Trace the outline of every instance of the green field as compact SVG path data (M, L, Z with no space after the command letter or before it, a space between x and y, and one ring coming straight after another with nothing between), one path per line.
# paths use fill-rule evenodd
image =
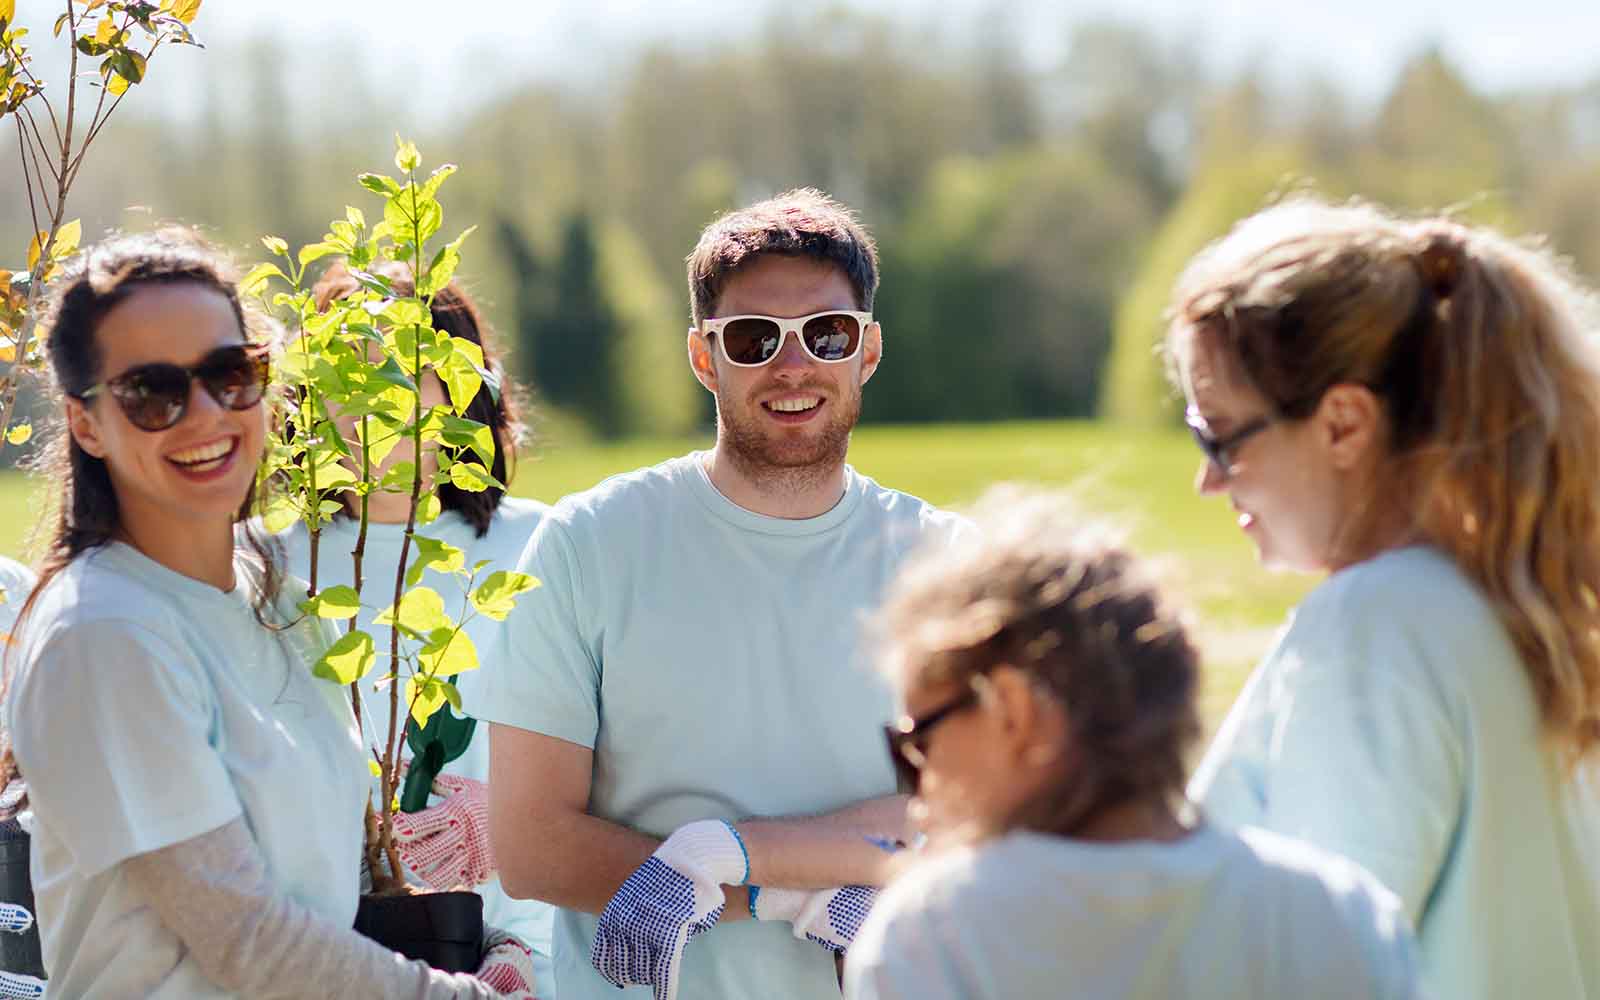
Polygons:
M1208 722L1215 723L1288 609L1307 588L1307 578L1266 573L1256 565L1252 548L1236 527L1224 501L1197 497L1191 485L1199 454L1182 432L1126 431L1084 421L864 428L855 435L850 456L857 469L881 482L946 506L971 503L990 485L1004 480L1069 488L1083 508L1125 526L1136 550L1160 561L1164 578L1175 597L1189 608L1207 660L1205 705ZM708 440L635 440L614 444L566 444L557 436L520 461L512 491L550 501L615 474L710 444ZM0 474L0 553L23 557L43 500L33 482L20 473Z

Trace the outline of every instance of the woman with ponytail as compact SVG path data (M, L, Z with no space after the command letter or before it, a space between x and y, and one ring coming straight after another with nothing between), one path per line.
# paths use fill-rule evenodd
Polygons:
M1448 220L1403 221L1372 207L1295 199L1252 216L1194 260L1177 285L1168 347L1204 459L1196 485L1203 494L1226 494L1264 563L1328 575L1294 612L1281 638L1250 680L1190 783L1190 793L1217 822L1260 826L1308 840L1363 864L1399 895L1418 930L1425 979L1440 997L1600 997L1600 424L1600 335L1590 297L1548 253Z
M13 671L5 704L8 772L20 766L33 816L31 867L50 993L65 997L494 997L489 980L526 999L526 948L496 942L480 978L441 974L384 949L354 932L367 771L344 689L310 672L326 641L317 623L296 610L304 592L283 583L271 551L247 526L237 546L234 530L251 512L265 444L267 349L222 258L190 233L113 238L85 251L59 281L46 344L67 427L54 452L54 489L62 509L37 585L24 605L6 665Z

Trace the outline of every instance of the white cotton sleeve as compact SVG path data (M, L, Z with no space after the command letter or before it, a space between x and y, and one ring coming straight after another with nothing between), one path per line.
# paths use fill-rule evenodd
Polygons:
M483 721L550 735L592 750L599 733L601 675L592 628L583 610L589 602L583 591L582 562L565 526L555 518L545 518L533 534L519 561L518 570L540 579L541 589L520 599L486 647L480 669L463 675L459 682L466 712Z
M52 633L32 655L12 694L8 708L15 754L29 787L30 802L38 820L64 842L79 873L87 877L107 870L126 858L184 841L238 817L243 809L217 748L218 710L201 667L154 632L129 620L102 620L74 624Z
M404 1000L447 1000L497 997L497 993L472 976L443 973L389 951L349 928L339 926L273 890L260 852L241 819L201 835L121 862L129 886L182 942L202 972L220 989L259 1000L304 1000L371 997Z

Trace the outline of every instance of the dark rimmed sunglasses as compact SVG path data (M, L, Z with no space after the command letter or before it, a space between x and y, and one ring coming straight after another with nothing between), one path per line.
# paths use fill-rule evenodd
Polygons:
M859 352L864 329L872 322L871 312L832 310L790 319L756 314L740 315L703 320L702 329L708 338L715 336L727 361L738 367L757 367L767 363L777 356L788 333L794 331L808 355L819 362L834 363L850 360Z
M268 382L270 367L268 346L255 344L242 344L217 348L192 367L163 362L139 365L75 394L75 398L86 401L103 391L115 400L126 417L138 429L153 432L168 429L181 421L187 410L193 381L198 380L207 393L222 407L237 411L247 410L261 401Z
M1274 421L1274 417L1264 414L1251 420L1227 435L1217 436L1211 434L1204 419L1197 411L1190 409L1186 414L1186 422L1199 448L1224 480L1230 478L1237 449L1250 438L1268 428Z
M980 698L976 688L969 688L966 692L946 704L919 717L904 715L884 728L891 760L895 771L898 791L904 794L916 794L919 789L922 769L926 762L928 742L932 729L955 714L976 704Z

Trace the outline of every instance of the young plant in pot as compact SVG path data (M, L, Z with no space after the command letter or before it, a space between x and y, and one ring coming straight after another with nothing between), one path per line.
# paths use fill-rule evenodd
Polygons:
M364 212L350 207L321 240L291 254L285 241L271 236L262 241L278 260L253 268L244 285L286 320L290 337L276 373L290 401L273 443L270 477L275 492L263 519L268 530L281 533L300 521L310 543L307 613L344 623L344 633L315 666L315 672L350 686L352 705L371 752L375 788L368 807L364 858L372 889L362 900L355 927L386 946L450 972L476 969L483 942L482 899L472 891L426 892L409 884L396 841L395 815L424 809L438 772L467 746L475 723L463 716L454 678L479 665L466 625L479 616L503 620L519 594L538 585L531 576L507 571L486 572L487 560L467 567L463 550L426 534L441 509L438 486L447 482L459 490L505 489L490 473L496 444L490 428L463 415L476 393L499 391L476 343L433 328L431 301L451 280L470 229L435 251L428 246L444 220L437 193L456 168L446 164L420 180L417 148L397 139L398 177L362 174L361 185L383 199L382 221L369 227ZM373 499L390 493L406 500L400 555L380 580L363 575ZM352 294L319 303L310 286L312 265L336 256L360 288ZM331 519L348 517L357 526L349 552L323 551L322 536ZM318 588L332 559L349 559L348 583Z

